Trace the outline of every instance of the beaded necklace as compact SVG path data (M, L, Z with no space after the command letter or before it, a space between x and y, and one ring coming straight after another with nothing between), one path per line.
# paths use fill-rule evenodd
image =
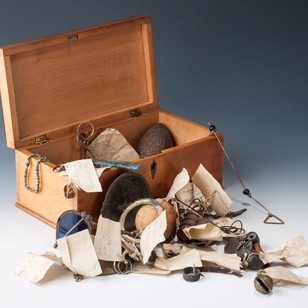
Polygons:
M40 170L39 166L42 161L44 161L48 160L47 157L43 156L42 156L39 154L31 153L28 157L26 163L26 165L24 175L24 185L27 190L33 193L37 194L41 189L41 183ZM28 174L31 163L31 158L33 158L34 157L38 157L38 158L35 170L36 176L36 187L35 189L31 188L28 184Z

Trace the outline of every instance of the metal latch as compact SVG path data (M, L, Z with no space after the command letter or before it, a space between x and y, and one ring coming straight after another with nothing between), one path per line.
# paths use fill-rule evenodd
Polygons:
M136 108L134 109L129 111L130 118L131 117L138 117L142 115L143 113L141 109L142 108Z
M43 135L42 135L38 137L35 138L35 143L38 145L40 145L48 142L49 141L48 136L49 135L45 134Z
M69 42L70 41L75 41L79 39L79 35L77 34L73 35L72 35L67 38Z

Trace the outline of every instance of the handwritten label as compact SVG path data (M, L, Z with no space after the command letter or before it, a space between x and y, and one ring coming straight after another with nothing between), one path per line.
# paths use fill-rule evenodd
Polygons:
M201 163L196 172L192 177L192 181L201 191L206 198L211 198L208 200L211 205L213 209L218 215L223 216L227 213L232 203L232 201L230 198L213 176L208 172Z
M98 258L98 259L108 261L121 261L121 254L122 250L121 243L121 231L119 222L115 222L106 218L104 218L100 215L98 222L97 231L95 236L94 245Z
M61 238L57 240L58 246L61 252L62 256L63 263L73 272L80 275L87 277L93 277L98 275L102 273L100 265L93 245L91 237L88 230L84 230L74 234Z
M84 160L79 160L71 162L64 164L67 174L72 182L79 188L86 192L102 192L102 187L99 181L99 179L92 161L91 159L82 159Z
M131 146L125 138L117 129L111 128L107 128L90 144L88 148L96 159L102 161L106 160L129 161L139 158L139 156L135 149Z
M153 222L146 227L141 236L140 244L140 248L143 258L142 260L143 264L147 263L151 254L153 250L157 245L159 243L165 240L164 233L166 229L167 225L166 218L166 211L163 211Z
M31 282L36 283L43 279L48 270L53 266L51 265L57 264L63 266L61 259L57 258L57 256L53 253L49 252L42 255L37 255L30 253L26 253L23 257L21 261L18 265L16 269L15 274Z

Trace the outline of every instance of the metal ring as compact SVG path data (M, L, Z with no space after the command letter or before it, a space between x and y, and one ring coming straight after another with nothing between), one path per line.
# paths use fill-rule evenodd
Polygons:
M151 205L156 211L159 215L159 208L163 210L163 208L161 204L157 201L155 199L149 198L143 198L145 199L140 199L136 201L131 204L125 209L121 215L120 219L119 223L120 222L121 231L125 231L124 226L125 220L129 212L133 209L141 205Z
M113 263L113 267L114 271L118 273L119 274L128 274L132 269L132 264L129 259L128 261L126 258L126 260L122 262L120 261L116 261ZM126 266L123 268L121 268L122 265Z
M86 122L82 122L78 125L77 129L77 133L78 139L82 134L84 139L89 140L94 134L95 130L94 126L92 122L90 122L84 121ZM89 125L91 127L90 134L87 136L83 135L81 132L81 127L85 125Z
M189 282L194 282L199 280L201 275L201 274L200 270L194 267L185 267L183 270L183 276L184 280L188 281Z

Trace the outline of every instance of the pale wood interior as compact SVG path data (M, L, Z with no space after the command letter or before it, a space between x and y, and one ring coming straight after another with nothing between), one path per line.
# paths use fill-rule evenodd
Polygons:
M98 111L102 114L120 110L134 104L148 102L147 86L145 74L145 67L140 24L130 24L131 29L120 29L110 35L104 34L103 38L91 37L72 43L68 42L60 46L33 51L12 56L11 60L15 89L16 108L21 138L33 135L38 135L43 132L74 122L97 117Z
M4 113L8 146L18 148L33 144L36 137L45 134L53 136L66 135L76 124L82 121L97 121L104 118L111 118L115 120L122 115L127 118L129 110L142 106L144 110L154 110L158 108L154 58L151 24L149 17L143 17L87 29L83 29L75 32L76 39L70 41L71 33L62 34L41 40L36 40L14 45L5 46L0 49L1 80L4 85L1 89L4 108Z
M146 130L156 123L163 123L168 127L172 134L176 144L176 147L182 147L198 140L209 137L209 132L208 128L202 126L165 111L160 110L134 118L113 123L111 126L105 126L97 128L95 133L94 138L108 127L110 127L118 129L132 146L136 149L139 141ZM78 141L75 134L70 137L52 141L42 145L34 147L28 149L28 151L40 154L48 157L53 164L60 164L82 158L82 152Z

